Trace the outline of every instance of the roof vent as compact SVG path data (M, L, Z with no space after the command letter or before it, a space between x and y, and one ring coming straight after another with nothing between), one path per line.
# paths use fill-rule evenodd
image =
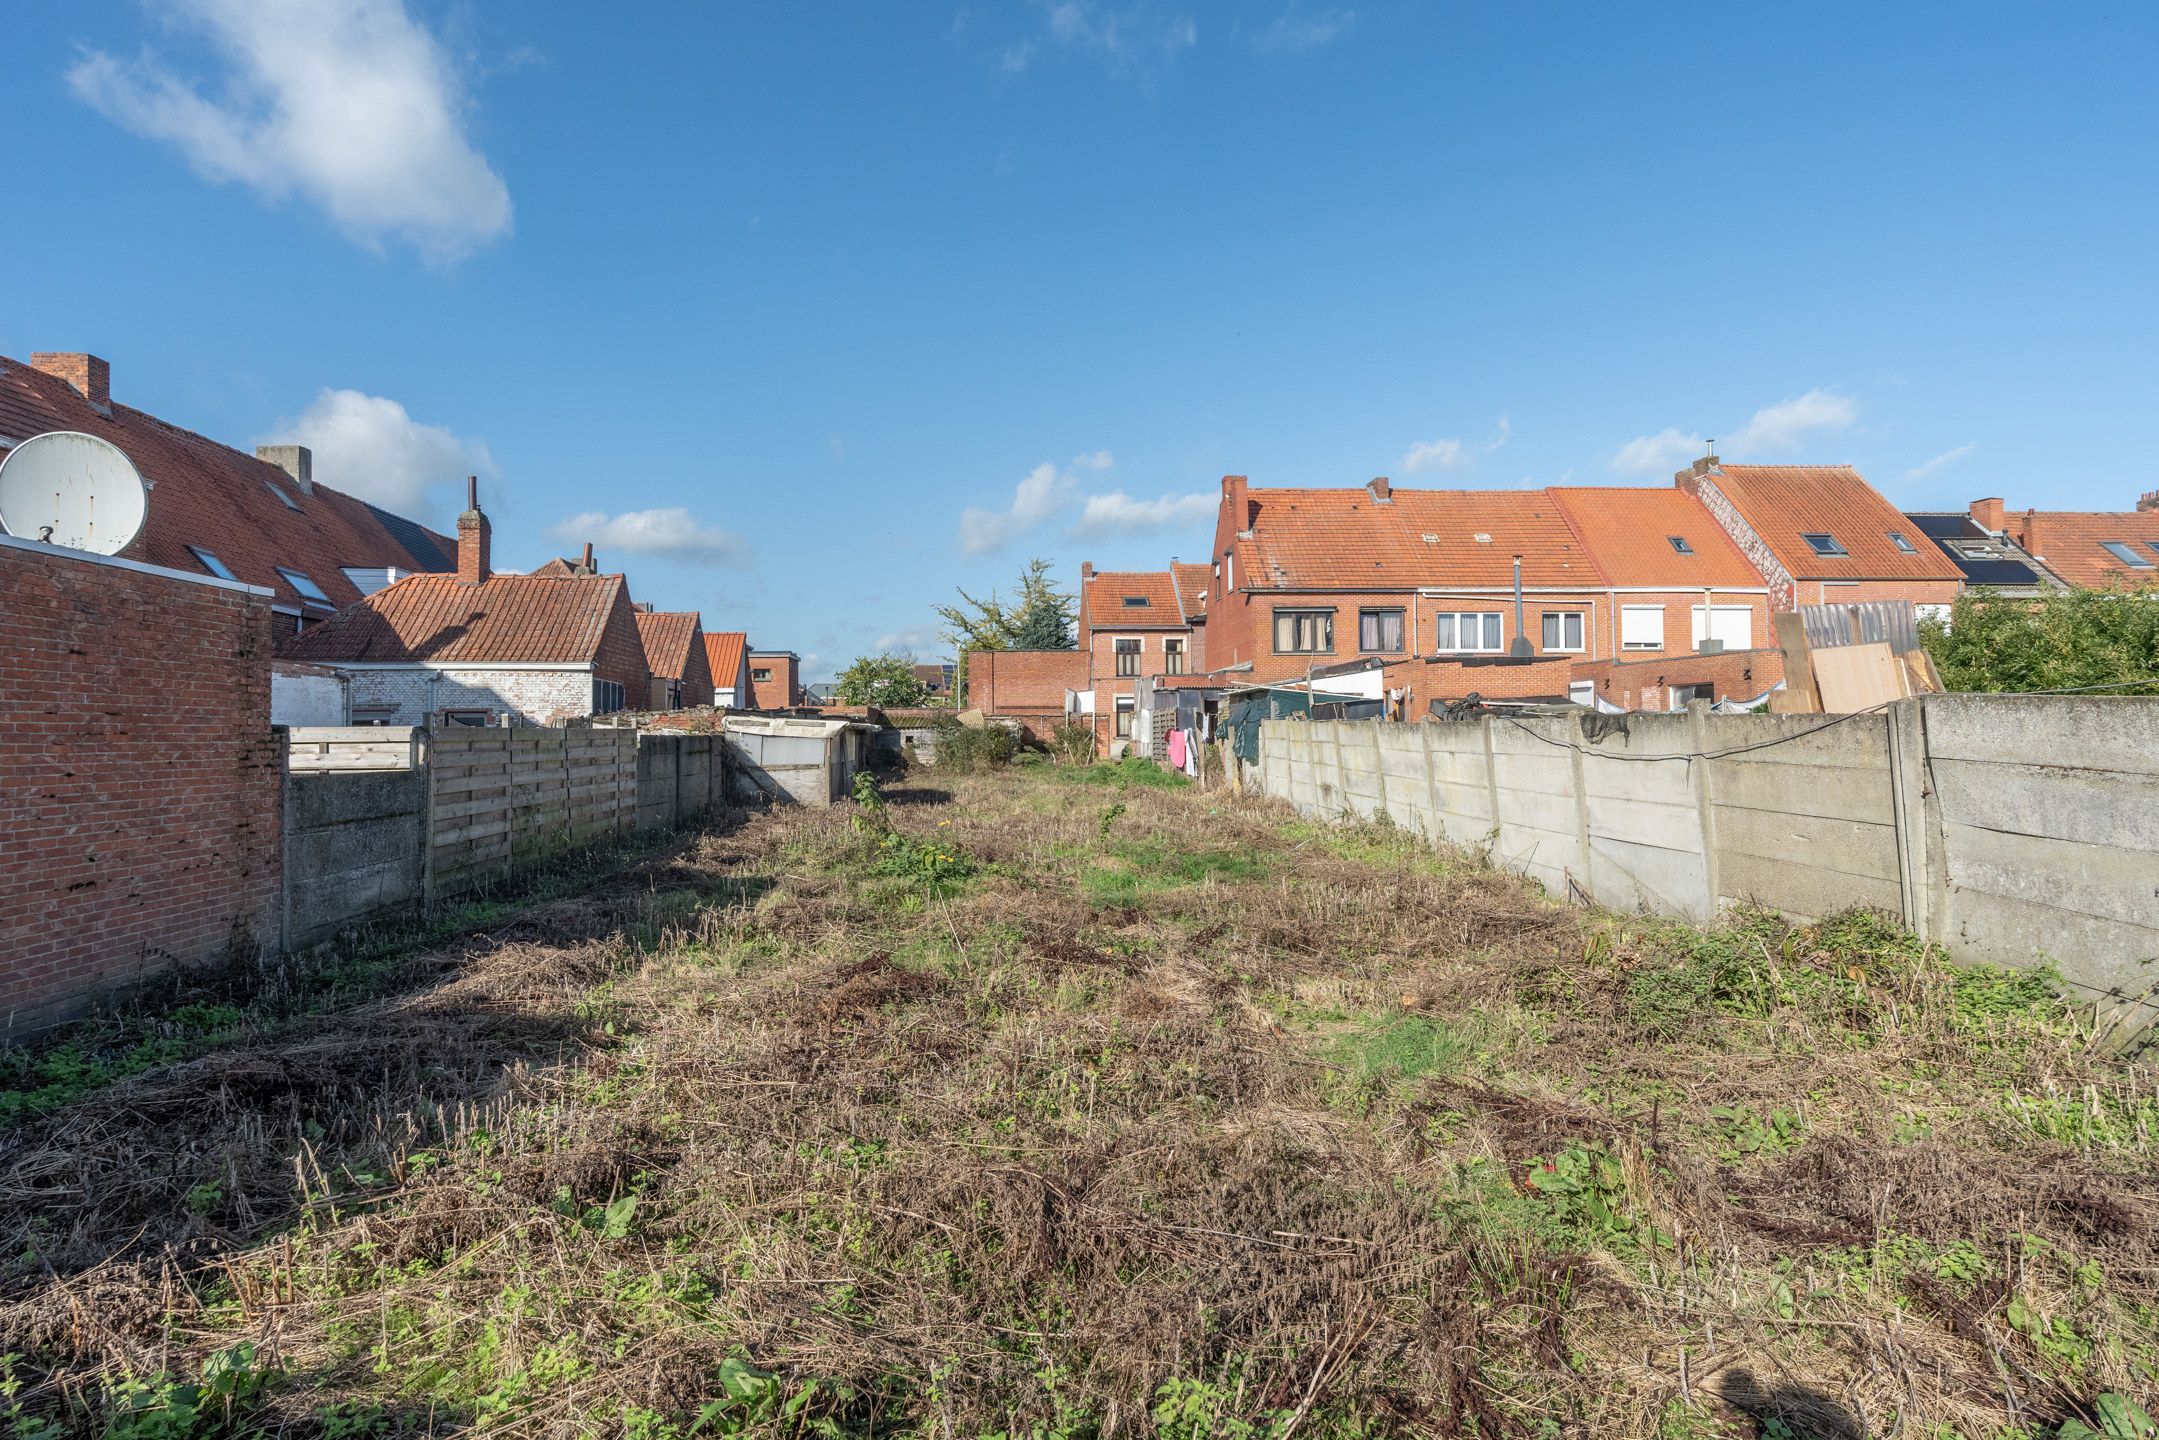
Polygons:
M1489 533L1479 532L1472 537L1475 542L1481 544L1492 544L1492 537Z
M1424 532L1421 537L1424 542L1430 544L1438 544L1440 540L1440 536L1436 533Z

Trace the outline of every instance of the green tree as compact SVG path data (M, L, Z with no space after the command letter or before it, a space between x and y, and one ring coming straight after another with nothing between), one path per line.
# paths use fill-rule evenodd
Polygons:
M912 656L889 652L881 655L859 657L837 678L838 698L843 704L887 707L911 707L923 705L928 698L925 684L914 674Z
M1053 564L1047 558L1032 559L1019 578L1016 596L1008 603L994 589L985 600L960 589L958 604L938 606L935 612L946 624L945 636L955 648L958 663L957 688L965 696L967 657L972 650L1057 650L1073 648L1076 601L1072 595L1057 589L1049 574Z
M1983 589L1964 592L1955 602L1947 622L1922 621L1921 638L1950 691L2017 692L2098 686L2159 675L2159 585L2148 584L2132 589L2076 590L2036 600L2004 597ZM2111 691L2120 694L2159 694L2159 683Z

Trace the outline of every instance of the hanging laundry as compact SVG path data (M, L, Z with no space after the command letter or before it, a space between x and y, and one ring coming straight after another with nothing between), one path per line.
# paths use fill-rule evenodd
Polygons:
M1185 732L1181 730L1171 730L1168 736L1168 756L1172 768L1183 770L1186 764L1186 739Z

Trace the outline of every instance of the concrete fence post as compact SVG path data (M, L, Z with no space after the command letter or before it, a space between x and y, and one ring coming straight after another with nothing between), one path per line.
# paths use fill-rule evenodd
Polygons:
M1889 769L1902 920L1922 941L1938 938L1942 928L1934 909L1937 896L1946 897L1946 874L1938 884L1933 871L1942 851L1938 805L1933 794L1928 760L1923 699L1913 698L1895 702L1886 710Z
M1493 730L1495 721L1487 714L1478 720L1486 762L1491 844L1496 849L1502 827L1496 766L1496 756Z
M1594 901L1591 823L1586 786L1586 762L1583 747L1578 743L1579 725L1570 717L1564 724L1567 729L1575 731L1568 741L1575 806L1579 876L1577 882L1582 902L1589 903Z
M1416 727L1421 731L1430 815L1430 838L1436 841L1447 839L1443 793L1438 780L1436 756L1434 750L1436 726L1424 722Z
M434 836L437 806L437 748L431 738L426 753L425 802L419 829L419 843L421 847L422 902L423 908L432 908L438 897L438 879L436 871Z
M1709 702L1697 699L1689 701L1687 709L1692 756L1689 761L1701 838L1705 887L1705 908L1702 920L1713 923L1719 912L1721 885L1714 813L1714 792L1710 761L1706 758L1709 750L1708 728Z

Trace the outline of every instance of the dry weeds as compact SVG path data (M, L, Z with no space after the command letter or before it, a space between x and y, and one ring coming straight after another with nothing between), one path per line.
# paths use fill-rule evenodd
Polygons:
M798 1434L1083 1437L1127 1435L2050 1436L2106 1393L2149 1397L2159 1372L2153 1065L2100 1053L2090 1023L2025 987L1966 981L1864 917L1802 932L1756 920L1717 935L1555 906L1519 882L1381 829L1313 827L1271 804L1181 790L1095 788L1015 771L905 786L881 824L972 864L964 880L909 873L848 810L773 813L434 956L410 990L102 1089L0 1138L0 1230L9 1260L0 1311L19 1427L120 1434Z

